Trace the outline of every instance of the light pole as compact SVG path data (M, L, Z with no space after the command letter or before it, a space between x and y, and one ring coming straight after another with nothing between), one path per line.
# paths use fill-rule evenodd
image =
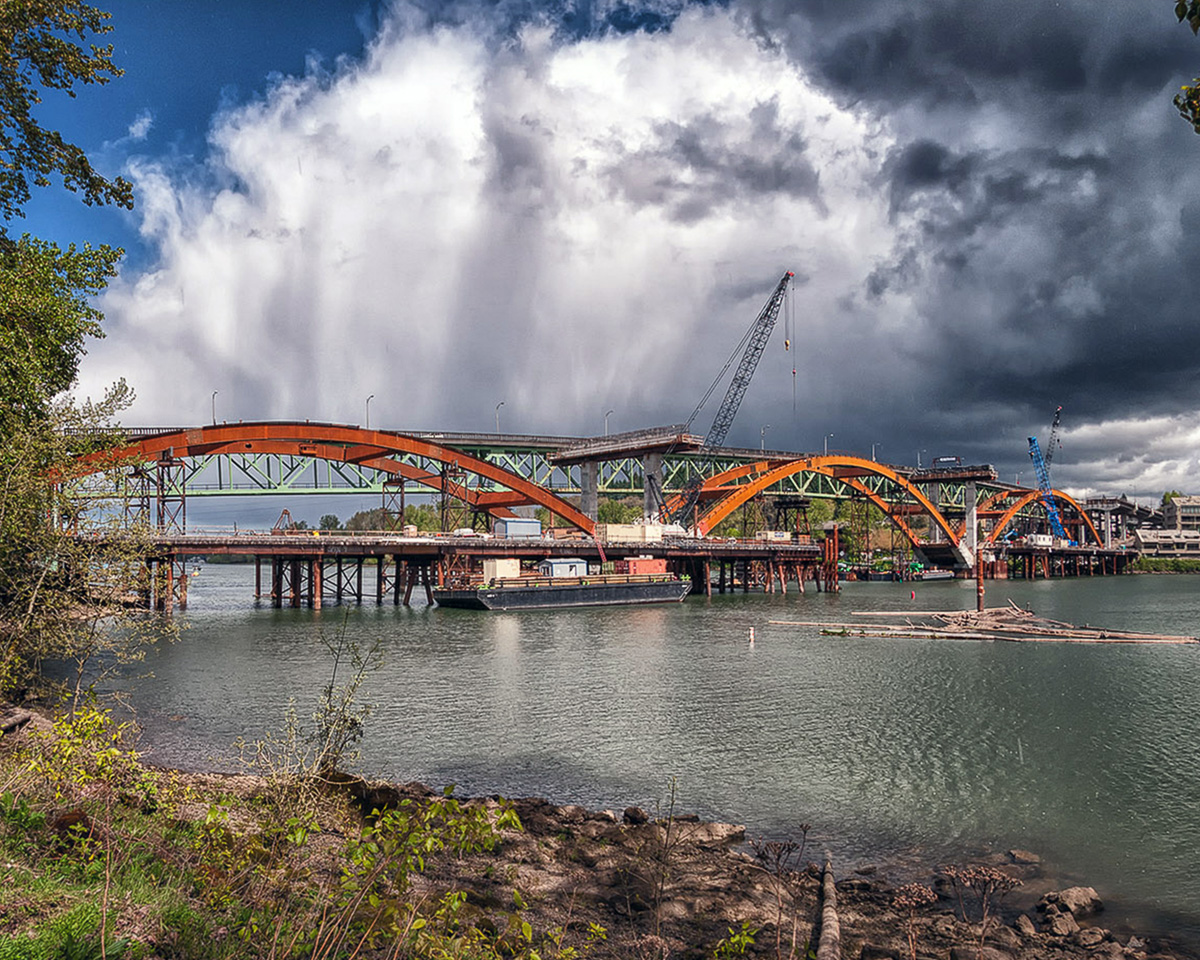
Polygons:
M369 413L370 403L374 396L373 394L367 397L365 407L366 407L365 418L365 428L369 430L370 428L370 422Z
M917 469L922 469L921 458L921 454L927 452L925 449L918 449L917 456Z
M496 433L498 436L500 432L499 419L499 410L506 403L502 400L496 404L495 411L495 419Z
M834 436L831 432L825 436L824 441L824 455L827 456L828 454L828 440Z
M876 448L879 442L873 442L872 445L871 456L871 460L876 463Z
M609 434L609 428L608 417L615 411L610 409L604 413L604 435L607 437Z
M765 432L770 428L771 424L765 424L760 429L760 451L765 451Z
M212 409L212 423L215 427L216 424L215 405L215 398L219 392L218 390L214 390L211 397Z

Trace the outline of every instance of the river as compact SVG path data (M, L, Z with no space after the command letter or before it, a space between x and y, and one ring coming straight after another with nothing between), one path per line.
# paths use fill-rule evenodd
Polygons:
M331 668L327 648L343 632L364 648L378 642L382 664L365 679L361 699L371 704L359 767L370 776L456 785L460 794L536 795L618 811L631 803L654 809L676 777L679 809L746 824L751 835L792 836L808 822L813 840L842 864L937 865L987 850L1032 849L1062 881L1094 885L1109 904L1105 925L1176 931L1200 942L1200 646L1085 645L825 637L816 628L770 624L771 620L847 620L852 610L974 609L973 581L912 585L848 583L839 594L729 595L668 606L495 613L367 605L279 611L252 601L253 568L202 564L192 582L181 640L153 649L134 696L152 761L184 767L229 767L234 739L280 729L289 699L308 715ZM1194 635L1200 622L1200 577L1128 576L1047 582L988 582L989 606L1013 601L1042 615L1084 625Z

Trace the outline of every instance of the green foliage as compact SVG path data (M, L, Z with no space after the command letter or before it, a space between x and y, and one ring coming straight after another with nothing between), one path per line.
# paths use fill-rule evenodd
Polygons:
M1156 557L1142 556L1131 564L1131 569L1136 572L1155 573L1200 573L1200 558L1184 557Z
M619 500L610 498L605 498L600 501L598 506L597 517L598 522L609 524L627 524L639 522L643 515L643 505L640 499L635 497L627 497Z
M1183 495L1179 490L1170 490L1164 492L1161 499L1161 506L1165 507L1169 503L1173 501L1174 499Z
M22 214L32 186L49 186L53 175L88 204L133 205L130 185L119 178L110 182L95 171L82 151L56 132L42 127L33 114L45 89L73 96L77 84L102 84L121 73L111 64L111 49L83 42L109 31L108 15L77 0L0 3L0 631L0 695L21 695L37 677L41 660L65 656L84 664L108 641L99 635L100 610L129 592L129 553L113 552L70 538L64 528L81 524L81 502L65 484L53 485L50 478L66 479L70 457L105 445L94 434L132 399L127 387L120 383L98 404L75 408L54 399L73 384L88 338L101 336L102 315L91 304L115 274L121 251L105 246L61 247L26 235L13 241L6 224Z
M341 529L341 523L339 518L334 514L326 514L321 516L318 526L320 530L324 530L333 531Z
M25 235L18 241L0 242L0 396L5 400L0 411L0 437L8 437L17 425L38 422L46 416L51 398L72 386L87 338L102 336L100 325L102 317L89 300L103 290L115 272L122 252L106 246L77 250L73 243L64 251L57 246Z
M1182 86L1181 93L1175 96L1174 103L1182 118L1192 125L1195 132L1200 134L1200 77L1191 84ZM1175 7L1176 16L1180 22L1187 22L1194 34L1200 34L1200 0L1177 0Z
M33 742L28 765L30 771L43 777L51 786L57 799L71 798L98 783L122 791L144 791L146 774L131 743L134 727L130 722L116 722L109 710L100 709L93 704L86 704L56 718L49 733L30 732Z
M714 960L723 960L723 958L745 955L748 949L754 946L758 930L748 921L743 921L740 929L735 931L732 927L727 928L727 937L721 939L717 944L713 954Z
M81 193L86 205L111 203L131 209L133 202L131 185L119 177L111 182L96 172L81 149L67 141L57 132L43 128L34 117L34 109L42 100L42 88L61 91L73 97L75 84L104 84L123 73L111 63L112 46L76 43L111 31L108 14L77 0L39 0L35 2L8 2L0 7L0 111L0 216L5 222L21 214L21 208L30 199L30 186L49 186L51 175L58 174L65 189Z

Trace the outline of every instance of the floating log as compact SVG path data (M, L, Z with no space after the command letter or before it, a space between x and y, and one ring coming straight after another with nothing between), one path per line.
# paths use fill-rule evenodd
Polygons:
M1095 628L1088 625L1081 627L1062 621L1039 617L1009 601L1007 607L993 608L978 612L972 611L852 611L851 616L869 617L890 616L904 618L902 623L882 624L843 623L824 621L768 621L773 624L819 627L824 635L924 638L929 639L965 639L1027 642L1120 643L1153 644L1200 644L1200 638L1193 637Z

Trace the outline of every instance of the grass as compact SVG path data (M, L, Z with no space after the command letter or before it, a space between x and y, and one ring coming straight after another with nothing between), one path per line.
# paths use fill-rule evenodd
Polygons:
M143 768L130 742L131 730L93 706L56 721L52 729L0 740L0 960L73 960L87 958L222 960L228 958L461 957L574 960L581 951L563 943L562 931L535 931L517 908L488 919L460 893L414 887L414 880L439 858L485 853L500 844L502 831L521 827L510 807L439 798L405 800L383 812L358 810L344 786L296 770L293 757L274 765L263 778L238 780L241 790L216 777L184 778ZM278 747L258 747L257 759L270 758Z

